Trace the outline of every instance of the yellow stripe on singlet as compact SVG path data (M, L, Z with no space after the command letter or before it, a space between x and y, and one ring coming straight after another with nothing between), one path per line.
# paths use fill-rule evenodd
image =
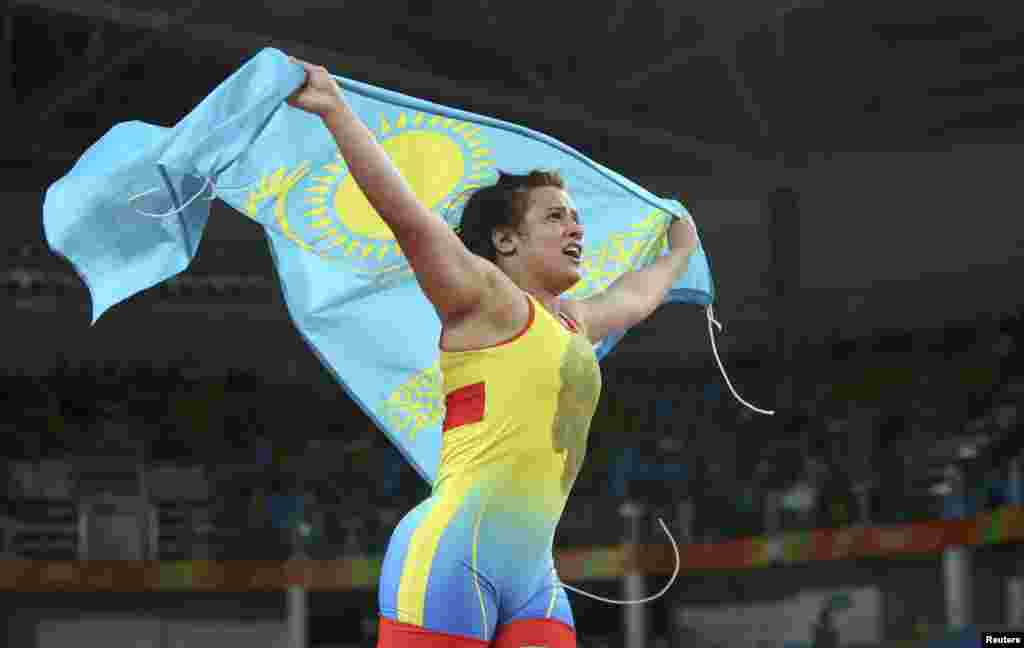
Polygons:
M474 526L474 534L472 548L472 564L474 583L477 592L481 610L482 626L485 630L488 628L486 607L479 581L478 554L479 544L479 529L481 521L483 517L485 507L481 507L477 515Z
M552 569L552 589L551 598L546 613L546 618L550 618L554 609L559 588L556 577L556 572Z
M444 497L439 498L438 504L432 508L410 539L399 585L397 599L397 614L399 622L422 626L424 622L427 588L431 567L443 534L468 493L468 489L462 486L454 487L450 485Z

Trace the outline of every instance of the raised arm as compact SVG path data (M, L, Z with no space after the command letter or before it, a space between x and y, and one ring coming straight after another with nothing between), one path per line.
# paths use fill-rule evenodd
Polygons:
M668 231L670 252L643 269L624 273L604 291L574 304L578 317L582 319L591 341L596 343L611 333L632 327L647 318L661 304L673 284L685 274L691 256L700 243L692 219L675 219Z
M335 81L323 67L292 59L306 69L306 83L287 101L291 105L320 116L333 137L355 181L372 206L394 234L422 289L444 323L479 309L497 270L490 262L471 253L447 224L420 202L382 147L344 99Z

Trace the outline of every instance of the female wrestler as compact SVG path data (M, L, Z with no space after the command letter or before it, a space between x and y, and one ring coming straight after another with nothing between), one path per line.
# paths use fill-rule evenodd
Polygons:
M439 472L431 496L408 513L394 530L383 564L379 594L380 616L379 648L575 647L574 624L567 597L555 574L552 552L554 531L583 460L588 430L600 394L600 372L592 345L614 331L633 326L651 314L684 271L698 241L691 222L678 220L669 229L670 252L641 271L628 272L601 294L579 302L560 297L579 280L584 228L559 175L538 171L519 176L501 174L496 185L478 190L467 200L458 233L420 203L378 142L349 107L326 69L292 59L306 69L306 82L289 99L289 104L319 116L330 131L358 186L393 232L422 289L441 317L441 366L447 407Z

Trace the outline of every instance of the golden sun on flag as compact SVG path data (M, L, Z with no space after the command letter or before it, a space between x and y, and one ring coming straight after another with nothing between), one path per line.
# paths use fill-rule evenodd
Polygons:
M390 121L383 115L374 134L421 202L440 216L462 202L470 190L481 187L494 173L494 161L478 126L453 119L416 113L400 112ZM300 206L278 210L277 217L283 230L293 233L322 258L355 262L364 272L385 271L402 262L400 250L392 232L360 190L339 153L335 158L304 178L302 191L304 199Z

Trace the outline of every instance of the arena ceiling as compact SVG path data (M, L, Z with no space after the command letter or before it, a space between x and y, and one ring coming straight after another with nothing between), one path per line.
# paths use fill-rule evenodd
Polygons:
M1012 2L892 2L888 0L701 0L683 3L591 0L586 3L482 0L472 3L443 3L436 0L292 0L266 3L160 0L13 0L13 10L4 17L5 91L16 106L16 140L1 156L8 160L72 160L115 121L134 119L173 124L228 74L263 47L273 46L329 67L333 72L440 102L521 122L546 132L627 173L646 175L645 160L678 159L681 173L700 176L750 163L768 168L799 164L808 151L926 151L956 143L1019 140L1024 109L1024 41Z

